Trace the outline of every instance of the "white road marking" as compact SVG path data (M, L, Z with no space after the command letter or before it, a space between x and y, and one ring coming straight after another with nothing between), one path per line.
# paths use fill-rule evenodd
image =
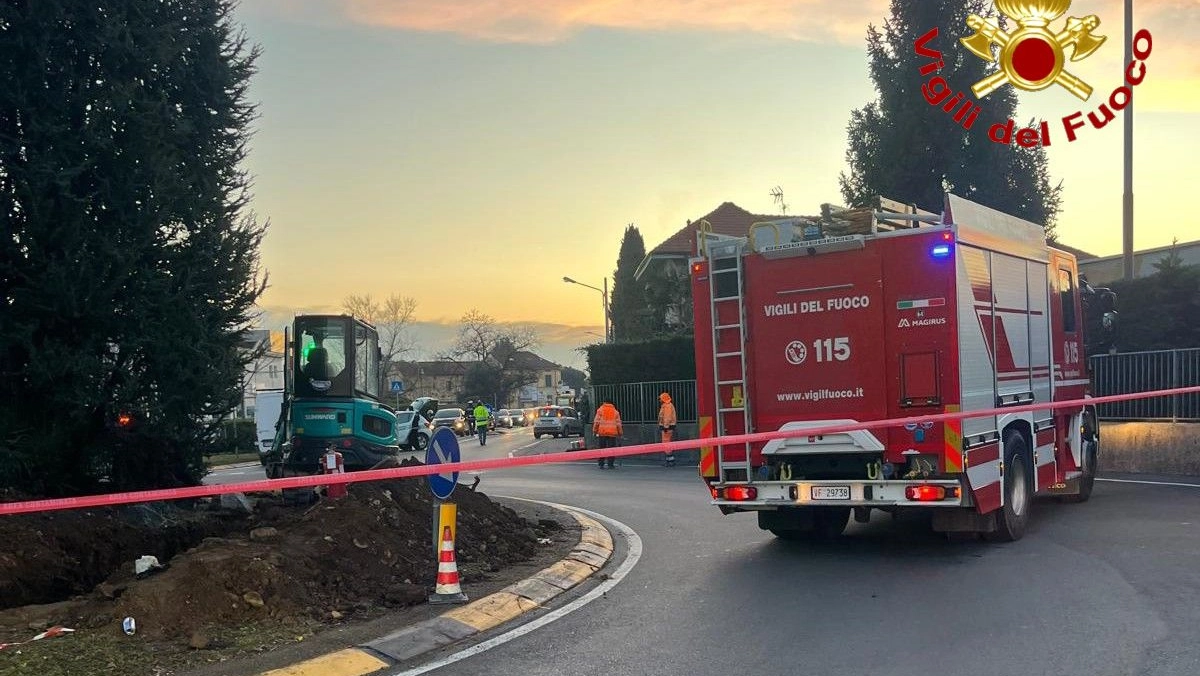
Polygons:
M1141 480L1115 479L1101 478L1097 478L1096 481L1150 485L1172 486L1181 487L1200 488L1200 483L1163 482L1159 481Z
M607 579L586 594L566 605L538 618L495 637L430 663L406 671L390 672L390 676L416 676L468 658L518 638L567 615L602 596L622 580L637 563L642 553L642 540L629 526L608 517L589 510L555 503L519 498L512 498L569 511L576 511L606 523L627 540L628 552L625 559Z

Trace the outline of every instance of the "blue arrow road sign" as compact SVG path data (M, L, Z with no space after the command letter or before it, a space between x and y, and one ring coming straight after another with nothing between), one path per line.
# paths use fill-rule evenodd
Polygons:
M391 381L391 391L398 393L403 391L403 385L402 381Z
M426 465L433 465L459 462L461 457L457 436L448 427L439 427L433 435L428 445L425 462ZM430 488L434 496L440 500L447 500L453 492L457 484L459 472L456 471L427 475Z

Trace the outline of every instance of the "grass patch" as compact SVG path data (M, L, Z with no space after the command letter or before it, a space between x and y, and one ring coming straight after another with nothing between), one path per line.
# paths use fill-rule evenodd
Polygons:
M210 456L206 459L206 465L211 468L247 462L254 462L260 460L260 455L256 452L248 452L246 453L226 454Z
M92 676L96 674L133 674L156 676L228 660L243 655L266 652L282 646L306 640L312 636L315 625L284 627L276 625L249 625L240 627L214 629L210 635L210 645L203 649L195 649L164 641L153 641L138 635L128 636L113 630L94 632L81 631L66 636L10 647L0 652L0 676Z

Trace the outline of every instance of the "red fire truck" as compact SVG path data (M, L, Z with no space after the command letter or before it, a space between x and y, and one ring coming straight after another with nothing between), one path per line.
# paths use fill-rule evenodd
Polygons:
M697 392L702 438L991 409L1086 398L1089 387L1084 333L1089 322L1112 329L1114 295L1080 281L1074 256L1048 245L1040 226L948 194L940 216L881 199L879 209L825 211L825 222L790 219L753 224L744 237L715 234L701 223L691 267L696 331ZM1033 495L1054 495L1070 501L1087 501L1093 486L1099 441L1094 406L1078 406L811 436L796 436L755 444L717 445L701 449L700 473L722 513L756 511L760 527L782 538L834 537L842 533L850 518L867 522L872 510L929 509L937 532L982 533L990 539L1014 541L1023 535Z

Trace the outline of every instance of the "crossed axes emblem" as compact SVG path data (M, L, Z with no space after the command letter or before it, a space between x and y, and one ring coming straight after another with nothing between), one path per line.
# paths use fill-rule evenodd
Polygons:
M1055 34L1046 27L1070 7L1070 0L994 0L1000 11L1017 22L1019 26L1013 33L1002 29L995 20L972 14L966 20L967 26L976 32L970 37L959 40L974 54L985 61L997 61L991 50L993 43L999 47L999 70L971 87L977 98L984 98L1007 83L1026 91L1038 91L1056 83L1086 102L1093 90L1086 82L1064 70L1066 47L1074 47L1070 61L1079 61L1092 55L1108 38L1091 34L1101 23L1096 15L1068 18L1064 30Z

